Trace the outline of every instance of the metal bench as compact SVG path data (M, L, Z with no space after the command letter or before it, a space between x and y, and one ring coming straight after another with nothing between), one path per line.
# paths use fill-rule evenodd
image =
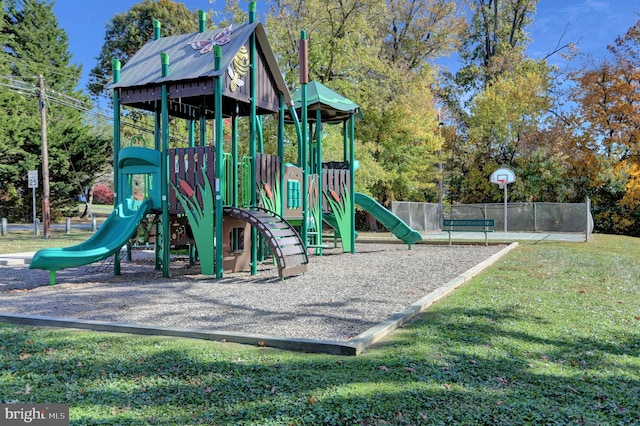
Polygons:
M443 230L448 232L449 236L449 245L451 245L451 232L484 232L485 236L485 245L488 246L488 233L493 231L495 224L495 220L491 219L443 219Z

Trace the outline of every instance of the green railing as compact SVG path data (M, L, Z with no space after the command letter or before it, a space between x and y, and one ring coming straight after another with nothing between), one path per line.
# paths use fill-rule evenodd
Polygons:
M238 182L234 182L233 163L233 159L231 153L223 153L222 164L222 178L220 183L221 187L220 189L222 196L224 207L233 206L234 196L234 191L237 186L238 193L238 199L239 207L249 207L251 203L250 183L251 161L250 157L243 157L241 161L238 165Z
M223 169L222 174L221 191L223 199L223 206L233 206L234 185L236 184L233 180L233 161L231 153L223 153L222 164Z
M240 190L239 199L240 207L251 207L252 190L256 190L251 188L251 159L248 155L242 158L242 159L239 165L240 169L238 174L240 178L240 184L239 186Z

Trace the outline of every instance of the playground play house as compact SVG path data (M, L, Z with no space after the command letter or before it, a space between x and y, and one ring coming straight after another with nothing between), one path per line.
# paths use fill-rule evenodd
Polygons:
M420 235L371 198L355 192L354 122L359 110L357 105L317 82L309 82L306 63L307 37L302 31L300 43L300 88L292 97L278 68L262 24L255 21L256 3L250 3L248 22L239 26L213 30L206 30L206 13L199 11L199 32L161 38L160 22L154 21L154 38L148 42L121 68L118 60L113 61L113 81L108 87L113 91L114 119L114 211L90 239L74 247L39 250L29 267L50 270L50 284L54 284L56 270L92 263L114 255L114 274L120 274L120 252L148 215L154 215L156 268L169 278L170 251L177 241L195 246L202 273L221 278L224 272L250 270L254 275L266 251L272 255L281 278L306 272L309 252L322 253L323 224L331 227L340 238L344 252L355 252L355 205L360 204L400 239L410 245L420 240ZM153 146L122 146L120 122L124 105L146 111L156 117ZM323 163L321 126L327 123L343 126L344 161ZM261 118L266 115L277 116L277 153L264 153ZM185 120L188 131L188 148L170 148L170 120ZM296 165L284 162L285 128L287 124L295 125L298 151ZM248 156L239 159L239 139L238 122L241 118L248 120ZM146 182L145 199L134 201L132 185L134 178ZM224 119L231 121L231 152L223 152ZM213 140L207 140L207 126L213 127Z

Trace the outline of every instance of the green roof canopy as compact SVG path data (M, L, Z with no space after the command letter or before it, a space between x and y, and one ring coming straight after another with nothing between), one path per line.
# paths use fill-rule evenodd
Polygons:
M316 81L312 81L307 86L307 101L308 111L321 111L321 121L329 123L334 122L340 122L348 118L352 114L360 114L359 106L350 100L342 96L331 89ZM301 105L301 94L299 88L293 95L293 99L296 110L300 111ZM314 122L316 118L316 114L309 114L308 118L310 122Z

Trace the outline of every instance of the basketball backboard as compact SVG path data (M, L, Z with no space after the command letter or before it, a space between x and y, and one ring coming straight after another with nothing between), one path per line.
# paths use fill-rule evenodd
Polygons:
M515 182L516 178L515 173L510 169L506 167L501 167L493 172L490 176L490 182L496 184L502 185L509 184Z

